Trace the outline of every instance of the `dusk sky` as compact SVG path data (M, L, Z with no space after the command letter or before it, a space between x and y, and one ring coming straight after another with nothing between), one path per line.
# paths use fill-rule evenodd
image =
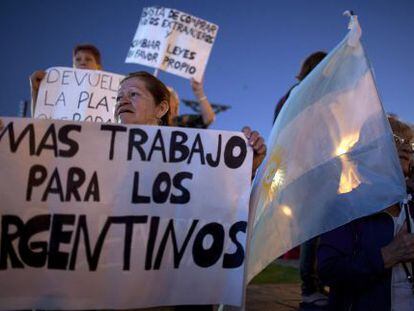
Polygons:
M2 69L0 76L0 116L17 116L19 112L19 100L30 98L29 76L33 71L54 66L71 66L71 52L75 44L88 42L96 45L102 52L104 69L111 72L123 74L139 70L153 72L153 68L124 62L139 21L143 7L158 5L180 10L219 25L219 30L205 73L205 90L210 102L231 105L231 109L218 115L212 129L239 130L246 124L260 131L265 138L269 135L275 105L294 82L303 58L317 50L330 51L347 33L348 18L341 16L345 10L352 9L358 15L363 32L362 40L373 67L380 95L386 111L396 113L405 121L414 122L413 96L414 88L414 1L341 1L337 0L251 1L203 1L191 0L171 1L150 1L124 0L114 1L80 0L66 1L46 0L42 1L2 0L0 4L0 32L3 42L0 63ZM158 78L176 89L181 98L194 99L189 81L162 71ZM188 109L181 108L184 114Z

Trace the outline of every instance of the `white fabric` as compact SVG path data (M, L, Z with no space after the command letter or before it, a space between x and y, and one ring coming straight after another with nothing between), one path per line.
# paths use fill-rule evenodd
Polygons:
M405 184L389 125L383 111L371 71L359 38L360 32L352 28L343 41L296 87L282 109L273 127L268 143L268 153L255 179L251 198L250 207L248 279L249 280L273 260L285 252L311 238L333 229L359 217L379 211L401 200L405 194ZM355 18L352 27L359 27Z

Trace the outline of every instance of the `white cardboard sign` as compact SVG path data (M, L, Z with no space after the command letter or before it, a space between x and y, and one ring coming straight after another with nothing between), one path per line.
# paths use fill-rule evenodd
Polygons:
M136 63L160 69L185 78L193 78L198 81L202 79L212 47L218 31L218 26L202 19L174 9L159 7L148 7L143 9L139 24L126 59L126 63Z
M195 304L221 304L240 305L242 301L246 238L252 157L252 152L241 132L231 132L148 126L127 126L114 124L9 118L2 118L4 127L0 132L0 180L8 182L0 182L0 245L0 309L126 309L168 305Z
M46 76L41 82L38 95L34 117L40 119L57 119L77 121L114 122L114 112L118 87L120 82L124 76L108 72L97 70L89 70L61 67L53 67L46 70Z

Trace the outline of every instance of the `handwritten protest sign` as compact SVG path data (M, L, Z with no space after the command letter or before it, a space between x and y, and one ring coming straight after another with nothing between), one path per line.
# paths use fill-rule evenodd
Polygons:
M189 78L193 77L196 81L201 81L218 30L218 26L199 18L180 11L168 8L158 7L148 7L143 9L140 21L137 30L126 59L126 63L136 63L164 70L182 77Z
M107 72L96 70L88 70L60 67L54 67L47 69L46 77L41 81L34 117L41 119L57 119L79 121L110 122L114 122L114 111L119 83L124 76Z
M2 203L0 207L0 309L124 309L164 305L191 304L241 304L244 271L246 232L252 158L252 153L241 133L147 126L129 126L88 122L77 122L8 118L3 118L4 127L0 132L0 180L0 194Z

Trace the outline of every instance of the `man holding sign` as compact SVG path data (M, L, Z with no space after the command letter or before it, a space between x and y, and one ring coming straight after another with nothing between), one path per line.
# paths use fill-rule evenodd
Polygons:
M41 119L57 119L79 121L108 122L113 122L114 110L116 102L116 98L119 82L123 77L122 75L101 71L101 63L99 51L93 46L89 45L75 46L73 61L74 68L58 67L53 67L49 68L45 71L37 71L32 76L32 107L37 107L33 112L33 117Z
M82 44L74 47L73 52L73 67L79 69L100 70L102 69L101 54L98 48L93 45L89 44ZM46 75L46 72L43 70L36 70L30 77L31 90L32 110L32 116L35 116L35 111L36 105L40 84Z

